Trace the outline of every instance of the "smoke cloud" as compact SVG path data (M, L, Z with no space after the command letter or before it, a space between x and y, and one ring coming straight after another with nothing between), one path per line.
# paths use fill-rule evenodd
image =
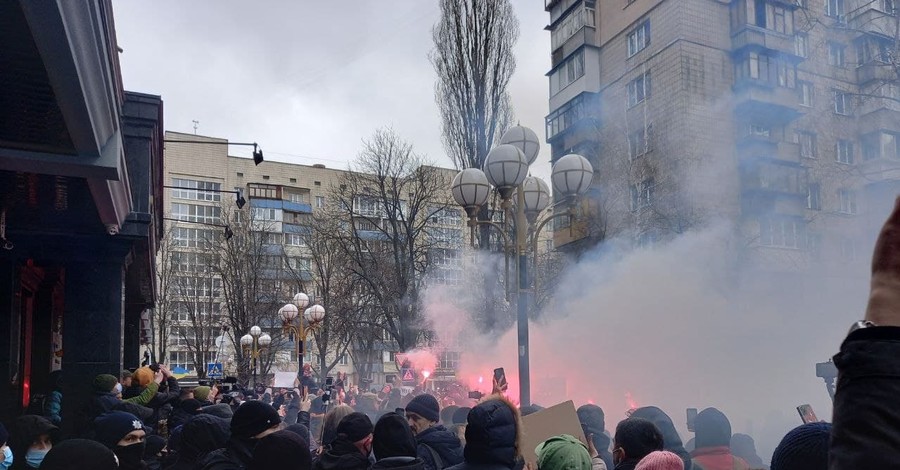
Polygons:
M718 407L730 418L734 432L748 433L755 438L760 455L767 459L786 432L801 423L795 407L809 402L821 419L830 420L831 403L822 379L816 377L814 365L834 355L850 323L863 315L866 287L863 262L847 267L847 277L833 278L812 274L782 278L752 271L727 253L734 253L735 228L724 222L648 249L632 249L614 240L602 244L565 272L553 301L530 327L532 401L546 407L572 398L577 404L594 403L605 409L610 432L631 406L657 405L670 415L686 441L693 436L686 429L685 408ZM510 383L510 397L518 398L517 348L515 327L501 336L483 335L470 326L470 312L465 311L465 292L476 292L479 286L474 282L459 288L431 288L426 296L426 314L441 341L462 352L458 377L471 388L490 393L492 369L504 366ZM466 275L467 279L477 280L480 275Z

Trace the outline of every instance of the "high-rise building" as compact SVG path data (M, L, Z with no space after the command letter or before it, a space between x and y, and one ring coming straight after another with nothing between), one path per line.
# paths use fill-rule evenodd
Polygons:
M587 208L588 220L571 227L556 225L555 242L558 249L577 251L611 236L631 238L637 246L667 239L721 218L733 222L742 238L748 267L761 270L796 271L816 266L838 269L867 257L866 247L900 191L900 86L896 55L898 2L894 0L544 0L550 20L552 68L548 74L550 112L546 119L546 135L554 161L569 152L579 153L591 159L597 175Z
M226 139L171 132L166 132L164 180L167 187L164 204L169 241L160 260L175 260L173 277L186 279L174 284L189 287L168 293L176 299L170 319L167 346L168 363L172 366L194 371L197 355L202 355L201 364L219 359L228 371L234 371L233 350L229 340L222 346L213 341L221 334L222 321L209 320L199 327L190 317L195 312L213 319L223 316L226 306L221 278L209 266L219 254L202 249L203 241L225 236L227 223L248 216L256 230L264 232L264 242L271 255L264 268L266 286L259 295L268 295L274 306L269 324L259 324L265 331L278 330L281 326L276 309L291 299L301 281L314 290L317 269L306 237L312 216L337 204L334 190L342 186L349 171L329 168L322 164L306 165L267 161L257 166L252 159L230 156ZM418 208L428 212L427 231L430 282L455 283L461 279L461 253L464 241L464 226L461 211L455 205ZM326 358L337 363L332 372L353 374L359 369L350 356L373 358L374 363L366 365L367 377L354 377L354 384L363 379L374 384L389 383L396 372L394 354L400 352L387 332L381 332L376 342L367 346L378 350L367 354L337 356L338 351L329 351ZM353 194L342 202L353 201L353 229L363 251L376 250L381 239L378 225L388 223L386 211L376 197ZM283 353L276 361L275 369L296 370L296 352L293 343L282 345ZM305 363L319 364L313 340L306 347ZM445 179L448 202L450 182L456 171L437 168L435 172ZM204 351L191 350L199 337L207 346ZM238 196L246 200L246 207L239 209L236 204ZM315 302L320 293L311 290L306 292ZM404 193L399 205L402 211L408 195Z

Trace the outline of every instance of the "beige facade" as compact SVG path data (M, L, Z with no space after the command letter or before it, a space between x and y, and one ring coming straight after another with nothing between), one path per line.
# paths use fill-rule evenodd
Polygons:
M900 78L888 63L896 36L897 16L890 16L896 2L889 0L608 0L545 0L551 23L550 113L547 117L547 136L554 160L572 151L590 158L596 170L594 189L586 206L588 220L573 227L557 226L555 241L557 248L579 250L612 236L631 238L637 245L670 239L678 234L722 219L736 224L745 250L738 254L754 270L795 271L821 267L840 270L863 259L873 234L900 188Z
M168 226L191 230L222 231L224 227L214 227L222 222L223 210L237 210L234 204L237 192L248 201L242 212L252 211L253 220L266 220L273 239L283 245L285 257L307 276L313 276L309 249L293 229L298 228L310 214L327 206L333 190L338 187L347 170L333 169L320 164L306 165L267 161L257 166L252 159L230 156L226 139L171 132L166 132L165 185L198 188L195 192L168 188L165 194L165 213L168 218L202 222L213 226L179 221L167 220ZM434 264L436 282L454 282L460 278L460 257L464 236L464 226L460 211L453 207L444 209L429 222L436 235L450 239L447 244L435 243L435 248L442 251ZM378 355L383 361L375 365L373 383L385 383L397 372L391 342L386 336L379 347L383 349ZM191 365L185 349L173 336L169 343L169 359L172 364L190 369ZM287 350L276 361L282 370L296 370L296 358ZM341 359L333 371L354 374L354 365L348 356ZM226 340L226 347L219 351L220 360L225 363L226 371L233 370L234 362L229 360L232 352ZM317 364L318 360L311 355L314 348L308 346L305 362ZM448 186L455 170L439 169L442 176L447 176ZM191 252L189 241L186 246L175 246L176 251ZM233 191L222 193L206 192L202 189ZM210 356L215 357L216 349L211 347ZM173 327L187 327L176 322ZM285 293L285 303L290 300ZM181 144L177 140L191 142ZM190 231L191 237L198 232Z

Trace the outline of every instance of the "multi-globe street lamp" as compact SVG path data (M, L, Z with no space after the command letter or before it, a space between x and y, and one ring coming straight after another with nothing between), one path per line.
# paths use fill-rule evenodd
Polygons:
M540 178L527 176L529 166L536 160L540 147L537 135L529 128L518 126L509 129L502 137L499 144L488 153L482 169L468 168L458 173L452 183L452 193L455 201L466 210L473 245L475 229L479 224L498 227L509 245L510 241L506 229L489 220L478 220L479 211L487 201L492 191L496 190L501 199L501 208L512 216L504 219L514 222L514 244L518 278L517 289L518 359L520 385L520 406L531 405L529 349L528 295L533 286L528 274L528 249L532 250L536 265L538 234L549 221L559 217L570 217L579 196L589 189L594 175L593 167L587 159L577 154L569 154L560 158L553 166L551 179L558 203L565 206L567 210L539 219L540 214L550 206L551 197L548 185Z
M309 303L309 297L304 293L298 293L293 298L292 302L281 307L278 312L283 322L283 330L286 334L290 334L296 339L299 368L298 369L298 379L302 386L305 348L308 333L318 327L325 318L325 309L319 305L313 305L307 309ZM305 309L303 316L296 325L292 322L299 317L299 310ZM307 321L304 326L304 319Z
M257 380L258 359L260 355L271 343L272 339L269 334L263 333L259 326L252 326L249 333L241 337L240 342L245 351L250 354L253 361L252 367L253 369L253 385L256 386Z

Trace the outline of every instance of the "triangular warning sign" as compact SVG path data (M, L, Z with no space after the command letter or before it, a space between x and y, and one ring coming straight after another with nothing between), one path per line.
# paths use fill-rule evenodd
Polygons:
M405 381L414 381L415 379L412 370L408 369L407 368L404 372L402 380Z

